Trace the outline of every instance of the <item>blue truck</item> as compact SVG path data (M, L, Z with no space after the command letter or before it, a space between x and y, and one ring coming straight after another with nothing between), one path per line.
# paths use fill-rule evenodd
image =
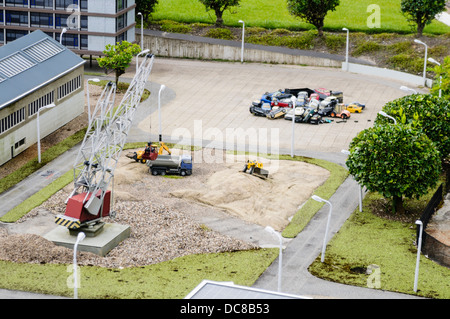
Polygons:
M149 173L155 176L158 175L174 174L183 176L187 176L192 174L192 167L193 169L192 161L192 157L188 155L177 156L171 155L158 155L156 159L147 161L147 165L149 168Z

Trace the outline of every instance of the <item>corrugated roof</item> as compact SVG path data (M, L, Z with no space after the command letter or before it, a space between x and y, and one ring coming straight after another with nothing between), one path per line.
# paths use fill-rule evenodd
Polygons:
M20 99L52 81L64 75L68 72L82 65L85 61L68 49L41 31L37 30L12 42L0 47L0 109Z

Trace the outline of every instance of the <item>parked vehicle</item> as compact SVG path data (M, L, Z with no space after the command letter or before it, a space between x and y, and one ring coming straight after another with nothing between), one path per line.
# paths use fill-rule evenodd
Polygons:
M305 108L301 106L295 108L295 114L296 119L302 117L305 111ZM291 109L287 111L284 117L285 120L292 120L292 117L294 113L294 110L292 109Z
M283 107L275 107L265 116L270 119L275 119L284 117L287 111L287 109Z
M349 111L344 109L340 112L332 111L330 115L330 116L335 118L336 117L344 119L346 119L350 118L351 114Z
M361 113L364 108L365 108L365 104L364 104L357 102L353 102L351 103L346 105L347 110L348 110L353 113Z
M157 159L146 161L149 168L149 172L153 175L157 175L176 174L183 176L190 175L192 174L192 160L191 156L183 155L184 156L164 155L158 155Z
M256 116L261 116L266 117L266 116L271 110L271 108L270 103L253 102L249 109L250 113Z
M337 91L329 90L324 88L320 88L315 90L316 93L320 94L322 99L324 99L328 96L334 96L338 98L338 103L343 103L343 92L341 91ZM322 98L323 97L325 98Z

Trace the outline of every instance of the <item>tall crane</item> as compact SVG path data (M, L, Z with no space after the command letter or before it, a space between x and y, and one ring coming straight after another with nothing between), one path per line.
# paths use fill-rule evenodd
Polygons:
M97 224L102 225L101 220L108 216L114 217L116 213L111 210L112 192L109 187L114 177L114 172L131 127L135 111L141 100L144 89L151 72L154 61L154 55L148 54L144 58L131 82L127 91L118 107L114 107L115 103L116 87L115 83L109 82L103 90L94 110L85 136L75 161L74 170L74 188L66 201L65 215L60 214L55 217L55 223L66 227L70 230L77 230L83 227Z

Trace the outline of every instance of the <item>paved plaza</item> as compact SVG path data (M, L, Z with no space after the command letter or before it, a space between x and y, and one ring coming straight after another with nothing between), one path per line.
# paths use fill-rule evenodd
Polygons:
M211 62L177 59L168 59L157 57L150 79L155 89L148 103L156 107L158 96L158 85L165 85L166 89L161 92L161 115L162 131L165 141L187 142L192 138L196 144L203 139L203 146L222 146L226 149L227 143L232 143L227 136L232 133L235 143L244 142L251 146L259 145L275 152L277 147L281 150L291 150L292 123L283 119L270 120L263 117L257 117L248 112L252 101L259 100L263 93L288 88L325 88L344 92L344 104L356 101L367 105L362 114L353 113L350 119L345 122L338 119L320 125L302 124L295 123L295 151L330 152L339 152L343 149L347 149L353 138L362 130L372 126L377 114L385 103L405 95L400 88L404 83L382 78L364 76L345 72L340 69L335 69L286 65L273 65L254 63L243 63ZM159 129L159 119L157 111L150 114L147 110L145 117L135 119L141 132L133 131L133 141L143 136L157 136ZM241 139L245 134L245 140Z

